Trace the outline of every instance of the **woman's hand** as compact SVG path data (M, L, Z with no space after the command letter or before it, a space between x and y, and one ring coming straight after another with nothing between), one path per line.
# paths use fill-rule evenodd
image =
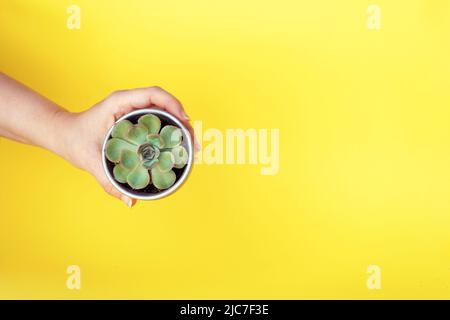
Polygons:
M188 121L188 117L184 111L180 102L173 96L164 90L158 87L149 87L136 89L119 91L113 93L104 100L95 105L91 108L81 113L73 114L61 111L60 117L62 123L66 123L66 134L64 140L64 144L60 146L65 150L61 152L65 158L76 166L92 174L107 193L121 200L131 207L135 204L135 200L130 198L125 195L120 193L109 181L104 172L102 164L102 145L107 132L117 119L135 109L147 107L153 107L165 110L178 118L184 123L191 133L193 138L193 131Z
M151 87L119 91L115 92L105 99L86 111L79 113L70 113L44 97L0 72L0 136L47 149L59 155L78 167L92 174L97 180L107 193L123 201L130 207L134 205L135 201L119 192L108 180L103 170L102 163L102 144L107 132L117 119L134 109L153 107L162 109L172 114L183 122L189 130L195 142L192 128L180 102L173 96L159 87Z

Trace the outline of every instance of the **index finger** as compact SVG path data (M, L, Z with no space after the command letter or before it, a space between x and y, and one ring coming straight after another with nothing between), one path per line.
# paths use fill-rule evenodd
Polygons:
M195 142L195 135L192 127L181 103L178 99L168 92L157 86L150 87L140 88L114 92L107 100L110 100L113 107L118 114L122 115L127 113L134 109L136 109L154 106L170 113L179 119L186 127L191 135L192 138Z

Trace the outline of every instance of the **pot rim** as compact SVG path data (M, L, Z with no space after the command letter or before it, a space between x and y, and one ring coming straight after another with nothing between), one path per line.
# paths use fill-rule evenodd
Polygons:
M145 108L132 111L119 118L111 127L108 131L105 137L102 148L102 162L104 171L109 180L118 191L134 199L143 200L155 200L163 198L175 192L185 182L191 171L193 163L193 144L191 135L183 123L177 118L168 112L154 108ZM113 129L118 122L131 117L140 115L149 114L149 113L166 117L181 129L183 134L183 139L185 139L188 153L188 161L184 170L181 176L170 188L163 190L158 193L145 195L138 194L121 186L114 178L107 165L107 159L105 153L106 144L110 138Z

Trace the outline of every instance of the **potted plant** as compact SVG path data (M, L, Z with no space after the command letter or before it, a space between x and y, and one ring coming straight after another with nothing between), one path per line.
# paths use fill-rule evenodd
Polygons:
M174 116L164 111L157 109L148 108L133 111L120 118L108 132L103 143L102 154L104 170L111 183L121 192L132 198L144 200L152 200L164 197L172 193L182 185L191 171L193 160L193 154L192 139L186 127Z

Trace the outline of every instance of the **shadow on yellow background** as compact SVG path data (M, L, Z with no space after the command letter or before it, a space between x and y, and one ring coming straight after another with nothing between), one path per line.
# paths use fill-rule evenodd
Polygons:
M280 129L280 168L277 175L261 176L259 165L196 165L186 185L174 195L156 202L141 202L131 210L102 191L93 178L46 151L0 139L0 298L112 298L193 299L226 298L242 299L361 298L450 298L450 127L450 8L446 1L428 0L398 1L235 1L99 1L13 0L0 3L0 70L21 81L70 110L82 111L117 89L159 85L179 97L193 120L202 120L204 128ZM66 285L68 265L79 265L82 277L82 290L69 290ZM367 28L367 7L375 2L381 10L381 30ZM81 8L81 29L67 29L67 6L74 4ZM380 266L381 289L370 290L367 285L369 265Z

